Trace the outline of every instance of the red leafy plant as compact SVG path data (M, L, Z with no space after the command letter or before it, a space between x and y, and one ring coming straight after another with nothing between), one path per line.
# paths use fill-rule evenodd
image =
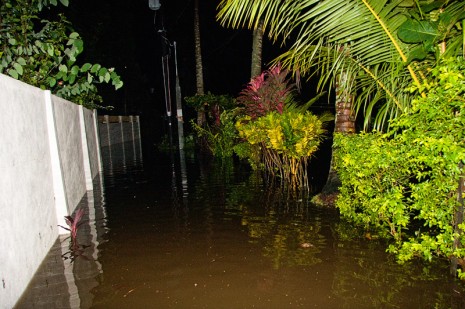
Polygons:
M250 81L245 89L241 91L237 101L244 108L244 113L254 119L263 116L272 111L276 111L281 114L287 102L292 101L292 93L296 85L290 83L287 77L289 72L288 70L283 70L280 64L277 64L254 78Z
M73 244L77 244L76 240L77 234L78 229L82 223L83 222L80 222L84 214L84 210L85 209L81 208L75 213L74 218L70 216L65 216L65 220L69 227L69 228L62 226L61 227L71 232L71 239Z
M69 246L69 251L61 255L65 259L69 259L73 262L76 257L81 257L87 260L90 260L84 255L84 251L88 246L80 246L77 240L77 234L79 227L84 223L80 221L84 215L84 209L80 208L75 213L74 217L70 216L64 216L66 222L69 227L59 226L71 232L71 238Z

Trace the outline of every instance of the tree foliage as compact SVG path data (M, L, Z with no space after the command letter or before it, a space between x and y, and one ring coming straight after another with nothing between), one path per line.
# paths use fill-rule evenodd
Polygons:
M106 68L98 64L82 63L77 59L84 49L84 43L79 34L73 31L71 25L63 14L58 15L57 20L51 20L41 19L40 14L44 7L57 4L57 0L7 0L2 2L0 9L2 13L0 27L0 72L42 89L49 89L56 95L90 108L98 107L103 100L98 94L97 83L110 83L118 90L123 84L119 75L111 68ZM64 5L68 5L68 0L59 0Z
M378 129L382 129L387 121L396 117L410 108L411 94L401 91L412 82L419 86L422 82L425 69L433 67L435 62L443 55L456 55L463 52L462 24L459 22L464 19L463 1L443 1L361 0L342 1L338 0L262 0L258 1L240 0L221 0L217 17L223 25L236 28L245 27L256 28L260 20L264 20L264 30L273 41L290 42L289 50L275 60L294 72L309 76L320 73L320 88L327 85L332 86L334 76L342 72L352 81L346 91L356 96L355 111L364 114L364 124L366 128L372 125Z
M337 135L335 139L336 153L336 167L342 183L340 194L336 203L343 217L368 229L372 229L393 238L394 242L388 249L398 255L399 261L403 262L418 256L431 261L434 255L457 259L465 267L465 242L463 216L463 193L460 189L463 185L464 178L465 148L464 136L465 132L465 62L461 59L451 58L430 71L432 79L419 87L413 86L411 90L426 93L425 97L418 95L412 103L412 109L392 122L390 131L384 134L379 133L363 134L351 136ZM460 278L465 279L464 270L459 270Z
M268 174L279 177L283 180L284 185L292 189L301 189L309 187L307 174L308 162L318 149L325 132L324 125L329 118L321 117L314 115L308 111L303 112L292 109L285 109L281 114L275 111L269 112L263 116L253 119L249 116L245 116L239 119L236 125L241 142L235 148L236 153L241 157L247 158L253 167L264 170Z

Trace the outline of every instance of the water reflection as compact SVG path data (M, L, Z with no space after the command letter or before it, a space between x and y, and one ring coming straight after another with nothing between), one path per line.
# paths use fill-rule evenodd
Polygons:
M76 258L73 263L61 258L63 241L53 250L43 268L18 308L253 308L292 308L296 307L345 308L465 308L463 283L455 282L448 277L448 265L443 260L431 265L416 262L401 267L384 251L385 245L377 241L355 240L349 237L353 230L340 221L336 211L316 208L308 202L309 196L296 196L268 186L245 166L203 160L190 155L184 157L176 155L155 153L143 163L135 161L132 166L126 161L122 169L113 164L111 172L106 172L104 190L85 197L89 224L79 232L80 243L87 246L84 252L85 258Z
M103 272L102 266L98 260L99 252L99 247L104 241L104 237L107 232L106 224L105 203L103 194L101 178L97 177L94 183L94 191L88 191L79 204L77 209L84 209L85 214L81 221L77 237L78 244L77 248L73 248L70 236L63 235L56 241L29 285L26 292L14 308L91 308L94 298L92 291L99 283L96 278Z

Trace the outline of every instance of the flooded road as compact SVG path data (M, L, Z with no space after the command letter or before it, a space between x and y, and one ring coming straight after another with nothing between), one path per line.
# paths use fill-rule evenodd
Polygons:
M436 261L433 265L416 262L401 266L390 256L385 253L385 244L374 240L352 240L353 229L340 221L336 210L318 208L309 203L307 196L293 196L267 186L244 166L223 164L191 155L168 154L155 151L143 157L123 158L113 155L112 159L105 158L105 174L96 184L96 190L84 198L81 207L86 209L85 224L80 228L78 238L82 252L68 252L69 238L57 242L16 308L465 308L465 285L448 278L448 262Z

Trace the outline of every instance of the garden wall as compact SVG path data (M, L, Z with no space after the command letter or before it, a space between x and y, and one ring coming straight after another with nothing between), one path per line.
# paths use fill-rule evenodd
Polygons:
M0 308L12 308L25 289L39 266L59 235L68 232L57 225L65 225L64 216L71 214L87 191L92 189L92 181L102 168L95 110L91 111L52 95L49 91L44 91L0 74L0 174L0 236Z

